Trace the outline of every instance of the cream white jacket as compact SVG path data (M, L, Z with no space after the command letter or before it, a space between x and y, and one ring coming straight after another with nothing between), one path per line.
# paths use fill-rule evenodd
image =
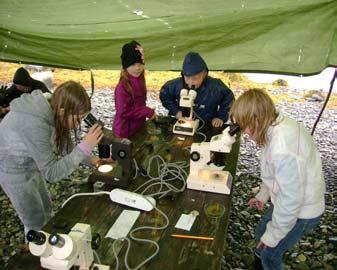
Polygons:
M322 170L322 165L319 153L312 137L304 125L279 113L274 126L269 127L268 134L268 144L262 149L261 158L261 176L262 182L259 193L255 197L265 203L270 197L274 207L272 219L267 225L266 230L261 239L262 242L268 246L275 247L286 235L294 226L298 218L305 219L311 219L319 216L324 212L325 204L324 198L325 186Z

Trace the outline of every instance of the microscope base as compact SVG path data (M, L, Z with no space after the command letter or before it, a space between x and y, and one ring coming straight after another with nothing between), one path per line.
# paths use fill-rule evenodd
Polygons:
M187 188L192 189L211 192L225 194L231 194L232 178L231 174L227 171L202 170L200 170L198 175L189 175L187 179Z
M111 172L104 173L100 172L97 170L95 171L89 176L88 181L90 183L94 183L98 181L103 182L107 185L111 187L126 187L129 185L130 181L129 181L132 177L129 172L127 173L123 172L121 167L119 166L115 166Z
M110 266L98 264L94 264L92 268L90 269L93 270L110 270Z
M193 136L197 130L197 129L199 125L199 119L194 120L180 119L179 119L173 127L173 133L175 134L179 134L184 135Z

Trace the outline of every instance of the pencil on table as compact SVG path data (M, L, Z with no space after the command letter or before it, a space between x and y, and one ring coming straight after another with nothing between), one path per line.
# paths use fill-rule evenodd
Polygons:
M172 234L171 234L172 237L179 238L191 239L200 240L214 240L214 237L197 236L189 235Z

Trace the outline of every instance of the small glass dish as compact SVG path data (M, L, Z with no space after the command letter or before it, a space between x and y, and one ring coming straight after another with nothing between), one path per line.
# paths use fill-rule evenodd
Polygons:
M214 202L209 202L211 203L207 203L204 207L204 211L208 220L210 224L215 225L219 223L221 219L224 214L225 210L225 206L221 204Z

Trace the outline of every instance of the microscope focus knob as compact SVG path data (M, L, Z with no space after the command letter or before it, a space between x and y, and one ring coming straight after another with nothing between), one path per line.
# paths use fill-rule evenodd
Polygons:
M191 153L191 157L190 157L192 161L198 161L200 158L200 153L195 151Z
M37 245L42 245L46 242L46 238L45 234L34 230L29 230L26 236L28 242L32 242Z
M100 234L96 233L95 232L92 236L91 246L93 250L97 250L100 245L101 241L101 237Z
M119 150L117 154L118 154L119 157L123 159L126 158L127 154L124 150Z

